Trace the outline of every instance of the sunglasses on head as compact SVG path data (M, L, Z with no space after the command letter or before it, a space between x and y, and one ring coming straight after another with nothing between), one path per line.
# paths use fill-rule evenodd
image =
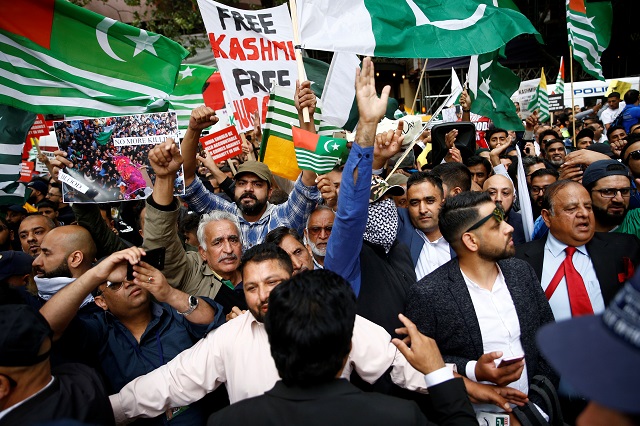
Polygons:
M497 204L492 213L482 218L464 232L466 233L474 230L480 227L490 219L494 217L499 224L505 219L505 212L501 205Z

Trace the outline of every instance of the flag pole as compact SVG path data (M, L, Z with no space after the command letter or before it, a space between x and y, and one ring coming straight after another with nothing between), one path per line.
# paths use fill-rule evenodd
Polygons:
M305 81L306 79L306 74L303 61L301 52L302 50L300 43L299 34L299 30L297 18L297 9L296 0L289 0L289 4L290 8L293 27L293 32L295 53L298 71L298 78L300 82ZM303 119L305 123L310 123L310 118L309 111L308 107L305 107L302 112L303 112Z
M575 127L575 121L574 98L574 88L573 65L573 50L571 45L569 46L570 60L570 77L571 95L572 123L573 129L572 133L573 145L575 147L576 140Z
M424 73L425 73L428 60L428 58L426 58L421 73L420 77L419 84L416 90L416 94L413 101L411 109L411 110L415 116L415 110L414 110L420 90L422 84Z

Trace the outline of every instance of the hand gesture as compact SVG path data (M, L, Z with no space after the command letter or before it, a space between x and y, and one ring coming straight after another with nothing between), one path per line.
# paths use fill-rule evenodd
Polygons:
M453 148L455 146L455 142L458 134L458 129L454 129L445 134L445 146L449 149Z
M148 157L152 167L155 172L157 177L164 177L173 176L180 168L183 162L183 159L179 149L172 138L167 138L166 141L157 145L149 152Z
M471 98L466 89L464 89L461 94L460 97L460 104L463 110L463 111L468 110L470 110L472 103Z
M404 139L404 134L402 133L404 122L405 121L399 120L397 129L395 131L391 130L384 133L377 134L375 138L374 149L374 158L376 163L381 163L382 167L388 160L399 152Z
M199 132L217 123L219 119L216 117L215 112L212 108L205 106L201 106L192 110L188 126L189 129L194 131Z
M449 149L447 154L444 158L445 162L457 162L461 163L463 162L460 150L455 147Z
M519 406L523 406L528 400L527 395L513 388L496 386L473 382L465 377L463 378L466 389L471 402L476 404L485 403L495 405L507 412L511 412L510 403Z
M627 143L627 139L620 139L620 140L613 142L609 141L611 146L611 149L614 155L618 158L620 158L620 155L622 150Z
M114 253L96 265L92 270L99 282L111 281L112 282L123 282L126 278L127 268L127 264L136 265L146 253L143 248L131 247Z
M525 121L525 130L529 131L533 131L539 119L538 112L537 110L530 114Z
M359 121L363 124L377 124L386 113L388 98L390 91L390 86L384 86L379 99L375 87L375 72L373 63L370 57L365 57L362 64L362 69L357 69L355 86L356 90L356 96L359 114Z
M213 173L214 171L218 171L219 169L212 156L205 150L202 153L202 155L198 154L196 156L197 161L212 172Z
M519 379L523 371L526 362L522 360L513 364L498 368L495 363L496 360L502 357L503 353L499 351L495 351L489 353L483 354L478 360L476 364L475 371L476 379L479 381L488 381L494 383L499 386L504 386Z
M578 165L583 165L587 167L592 163L599 160L606 159L604 160L611 159L606 155L595 151L584 149L571 152L566 155L565 161L563 165L567 167Z
M401 328L395 330L397 334L409 336L401 340L397 338L392 339L392 342L415 369L426 375L445 366L445 365L435 340L426 336L419 332L415 324L403 315L399 313L398 317L405 327Z
M66 158L68 153L60 150L54 151L55 159L50 161L50 165L52 168L52 178L56 183L58 180L58 175L60 170L64 170L66 167L73 168L74 164Z
M168 283L165 276L157 269L145 262L140 261L136 264L133 264L133 271L134 278L133 283L149 291L155 298L159 302L168 302L173 289Z
M509 149L510 145L510 143L504 143L502 144L498 144L495 148L490 151L490 161L493 167L495 167L500 164L500 156Z
M426 145L427 144L431 143L431 130L426 128L425 129L425 130L421 132L421 133L418 138L418 142L421 142Z
M247 311L245 310L241 310L236 306L234 306L230 312L226 315L226 320L227 322L245 313Z
M256 148L260 146L262 140L261 121L260 113L256 110L253 115L253 125L254 127L252 131L252 136L251 141Z
M558 180L572 180L581 183L583 175L583 167L578 164L568 166L564 163L560 168L559 173L560 175Z
M316 177L316 185L320 191L323 198L327 206L333 209L337 204L338 199L338 195L335 187L326 175L321 175Z
M533 142L526 142L524 149L524 155L527 156L536 156L535 146Z
M309 108L309 112L310 116L313 116L316 106L317 100L314 92L310 89L311 83L310 81L304 81L301 83L298 81L296 81L296 87L294 99L296 108L300 117L302 117L302 111L305 107Z

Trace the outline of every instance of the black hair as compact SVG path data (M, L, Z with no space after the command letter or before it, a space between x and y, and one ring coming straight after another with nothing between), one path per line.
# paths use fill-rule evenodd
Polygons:
M61 193L62 191L62 185L58 182L51 182L49 184L51 188L55 188L60 189Z
M483 165L486 171L488 177L491 173L493 169L489 160L479 155L474 155L467 158L467 159L464 163L467 167L471 167L479 165Z
M356 313L356 297L347 281L336 273L326 270L316 270L303 272L281 283L270 292L269 307L264 323L269 340L271 353L280 377L287 386L309 387L333 381L342 368L351 349L351 342Z
M100 210L105 212L108 220L113 221L111 205L108 203L99 203L98 206Z
M619 99L621 98L621 96L619 92L611 92L607 97L607 99L613 97L615 97Z
M560 139L560 135L554 130L552 129L548 129L543 131L538 135L539 140L538 141L539 144L542 144L542 142L545 136L549 136L550 135L554 136L555 139Z
M615 131L618 130L622 130L626 133L625 134L627 133L625 128L623 126L619 125L620 126L611 126L607 131L607 135L609 135Z
M460 187L462 191L470 191L471 187L472 176L470 170L464 164L456 162L449 162L436 165L432 170L432 172L438 175L450 190L456 187Z
M180 221L179 226L179 232L184 235L189 232L196 233L198 228L201 216L197 213L193 212L188 212L190 213L185 214Z
M443 183L442 179L436 174L430 171L420 171L422 172L417 172L410 175L407 181L407 192L414 185L425 182L428 182L435 186L440 192L442 197L444 196Z
M543 169L539 169L530 174L530 179L532 182L534 178L536 178L549 175L553 176L557 179L559 179L559 174L556 170L547 168Z
M43 200L36 204L36 206L38 209L42 207L47 207L51 208L55 211L58 211L58 203L54 203L46 199Z
M254 262L258 263L270 260L277 260L281 265L289 274L293 274L293 267L290 256L281 248L275 244L271 243L262 243L250 248L243 253L241 260L241 264L239 269L241 273L248 262Z
M462 234L479 219L478 205L488 202L492 202L490 195L486 192L473 192L469 191L461 193L454 197L448 197L445 202L439 214L439 228L444 238L454 249L460 245Z
M509 137L508 131L504 129L500 128L494 128L487 130L485 133L485 139L487 142L488 143L491 137L492 136L497 133L504 133L507 138Z
M572 180L564 179L563 180L559 180L548 186L545 190L543 195L541 204L541 208L550 211L553 215L553 207L554 205L553 200L556 194L563 189L569 186L574 185L584 188L581 184Z
M638 100L640 96L640 92L639 91L634 89L631 89L626 92L624 96L624 100L626 105L632 105L639 101Z
M304 244L302 236L295 229L284 226L280 226L270 231L266 236L264 242L267 243L271 243L275 244L279 246L284 238L287 236L291 236L293 237L302 244Z
M524 156L522 160L523 167L525 171L525 174L529 174L528 173L529 168L536 164L544 163L543 159L537 156Z

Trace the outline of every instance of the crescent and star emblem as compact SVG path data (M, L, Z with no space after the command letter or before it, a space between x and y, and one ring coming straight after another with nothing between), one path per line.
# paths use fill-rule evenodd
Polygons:
M479 20L483 18L486 7L484 4L479 5L473 14L469 17L465 19L456 19L436 21L430 21L428 17L424 13L415 3L413 0L406 0L408 5L413 12L416 19L416 26L430 25L447 30L461 30L467 28L476 24Z

